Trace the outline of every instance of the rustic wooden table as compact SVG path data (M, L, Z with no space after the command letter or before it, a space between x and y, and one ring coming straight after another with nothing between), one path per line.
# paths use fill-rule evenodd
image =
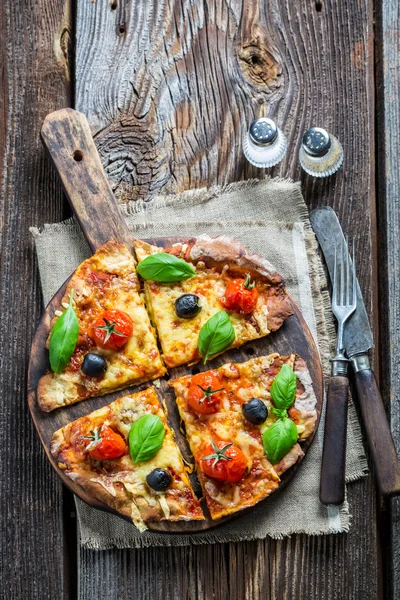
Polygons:
M42 308L36 260L28 226L61 220L68 212L59 183L41 147L38 133L46 113L64 106L75 106L86 114L117 198L121 201L261 176L243 160L240 139L261 98L268 103L268 113L281 124L289 139L288 157L270 174L301 179L308 206L333 205L346 231L356 239L359 277L376 335L375 365L379 370L395 437L400 443L399 391L400 256L399 93L399 0L296 0L226 0L197 2L186 0L4 0L0 4L0 60L1 306L0 498L2 591L12 600L51 599L156 598L354 600L400 597L400 502L383 503L377 495L372 475L349 486L349 501L353 520L350 534L325 537L293 536L289 539L198 547L97 552L77 548L73 501L51 469L29 418L26 400L26 372L30 341ZM322 125L339 137L345 148L344 169L335 176L320 182L301 173L297 158L302 132L312 124Z

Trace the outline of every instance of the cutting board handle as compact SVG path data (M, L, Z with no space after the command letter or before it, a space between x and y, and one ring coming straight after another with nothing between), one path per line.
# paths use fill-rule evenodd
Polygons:
M93 140L88 122L84 114L70 108L65 108L49 114L45 119L41 131L41 139L49 154L62 182L65 192L93 252L110 239L116 239L132 249L132 237L125 222L104 172L101 161Z

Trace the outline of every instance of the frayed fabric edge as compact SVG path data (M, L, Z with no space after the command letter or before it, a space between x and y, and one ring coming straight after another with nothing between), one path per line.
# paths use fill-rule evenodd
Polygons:
M176 208L190 204L200 204L212 199L223 194L227 194L253 188L259 184L263 184L267 183L292 185L296 188L297 186L301 198L300 182L295 182L289 178L272 178L268 176L263 179L251 179L239 182L232 182L223 186L215 186L189 190L186 190L178 194L158 195L147 201L143 200L132 200L120 205L122 214L126 216L145 212L154 209L166 208L172 205Z

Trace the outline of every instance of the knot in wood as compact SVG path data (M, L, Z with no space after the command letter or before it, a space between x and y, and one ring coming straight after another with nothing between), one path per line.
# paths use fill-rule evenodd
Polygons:
M279 63L268 48L265 39L260 30L247 41L242 41L238 53L239 64L245 76L250 82L271 92L280 86L280 79L282 71Z
M170 175L170 158L172 151L169 137L163 135L155 119L147 115L147 118L138 119L133 115L124 115L97 134L95 138L97 147L106 173L115 196L120 203L138 199L148 199L162 188L168 180Z

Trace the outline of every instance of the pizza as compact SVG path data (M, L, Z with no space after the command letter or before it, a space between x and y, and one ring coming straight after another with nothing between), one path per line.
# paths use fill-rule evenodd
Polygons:
M278 489L280 476L303 456L300 443L313 434L317 421L316 400L310 376L304 361L296 355L282 356L272 354L268 356L257 357L240 364L229 363L217 369L179 378L169 383L174 389L179 412L185 427L191 451L195 460L197 472L212 519L217 519L254 505Z
M46 412L62 406L69 405L89 397L101 395L162 376L166 371L158 349L155 333L146 310L135 266L135 260L126 246L114 240L103 245L95 254L80 265L68 283L62 303L51 324L51 332L48 342L55 372L49 372L40 379L37 395L40 408ZM68 353L65 345L72 344Z
M116 241L109 241L79 266L69 281L60 307L50 325L50 334L47 341L51 370L39 380L37 396L40 409L47 411L162 377L170 368L207 360L223 352L276 331L292 313L290 300L281 277L269 262L257 255L247 253L240 243L226 236L200 236L164 249L139 240L133 241L138 264L126 246ZM256 504L279 488L282 474L304 456L301 443L314 434L317 422L316 398L305 362L297 355L281 356L275 353L238 364L228 363L219 368L179 378L169 383L175 391L176 401L211 518L216 520ZM143 391L128 395L67 425L55 433L51 445L51 453L66 476L80 485L85 491L135 523L142 531L150 521L204 519L200 504L192 489L183 460L167 422L165 406L160 402L153 386Z
M110 404L70 423L55 433L51 445L51 453L66 476L81 486L83 490L123 515L132 519L135 525L142 531L146 528L146 523L153 521L199 520L204 518L199 502L193 491L179 450L167 422L166 409L162 407L154 388L150 387L140 392L122 397Z
M144 282L144 293L151 320L156 329L161 346L163 360L168 368L198 361L202 356L199 350L200 332L213 316L226 313L233 328L231 338L227 337L228 345L222 349L232 348L262 337L279 328L287 317L292 313L289 299L285 289L283 280L269 262L257 255L248 253L238 241L226 236L211 237L201 236L171 246L166 249L151 245L141 240L134 240L135 251L139 262L138 271L141 276L141 268L149 257L170 255L186 262L193 271L187 278L169 283L148 275Z

